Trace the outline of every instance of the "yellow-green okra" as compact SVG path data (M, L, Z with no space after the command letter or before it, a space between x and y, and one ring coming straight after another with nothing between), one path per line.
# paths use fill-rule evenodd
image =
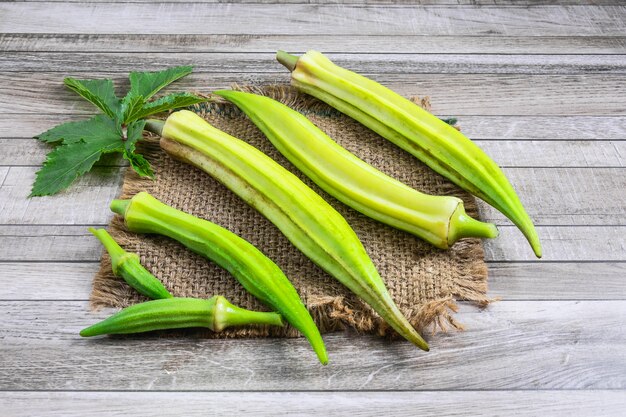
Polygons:
M298 89L319 99L356 120L413 155L436 171L464 189L479 197L500 211L519 227L529 242L536 256L541 257L542 253L541 244L532 221L512 186L497 164L492 160L472 141L456 129L405 98L374 81L334 64L320 52L310 51L299 57L278 50L277 60L291 71L291 83Z
M171 114L164 123L149 121L146 125L149 130L161 134L160 147L174 157L198 167L213 176L275 224L291 242L315 263L346 286L371 306L398 333L422 349L428 350L428 345L402 314L392 299L379 274L356 234L344 218L321 197L294 175L256 148L215 128L195 113L183 110Z
M466 237L497 237L497 230L495 225L474 220L465 213L462 200L449 196L434 196L421 193L383 173L340 146L300 113L271 98L243 92L225 90L214 92L237 105L263 132L274 145L286 158L324 190L339 200L367 216L420 237L439 248L446 249L459 239Z

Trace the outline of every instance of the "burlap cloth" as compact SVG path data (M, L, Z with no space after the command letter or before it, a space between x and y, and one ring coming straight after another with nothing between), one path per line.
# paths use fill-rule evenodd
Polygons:
M357 233L400 309L413 325L421 331L428 327L434 331L450 327L461 328L452 316L458 298L486 305L487 274L482 245L479 239L465 239L456 243L451 250L439 250L413 236L372 220L344 205L321 190L286 160L251 122L233 105L222 101L197 105L192 109L213 125L253 145L297 175L322 196L344 216ZM389 334L393 333L374 311L298 251L272 223L207 174L191 166L175 160L158 148L156 137L145 136L144 153L156 171L156 181L140 179L131 169L127 169L120 198L129 198L143 189L167 204L225 227L255 245L282 269L298 291L323 333L349 327L368 333ZM347 149L384 172L416 189L430 194L458 196L464 200L467 212L475 217L477 213L475 199L423 165L412 156L353 120L311 97L300 94L288 86L266 86L254 88L255 92L270 96L305 114L312 122ZM254 298L227 272L208 260L191 252L173 240L154 235L139 235L128 232L117 215L108 228L111 234L126 250L138 253L143 265L162 281L174 296L206 298L220 294L235 304L248 309L268 310ZM105 306L122 307L147 300L122 281L112 275L109 256L104 252L99 272L95 276L91 301L94 308ZM196 333L209 337L293 336L298 333L290 327L280 328L247 328L231 329L219 334L206 331ZM427 100L417 100L418 104L428 108Z

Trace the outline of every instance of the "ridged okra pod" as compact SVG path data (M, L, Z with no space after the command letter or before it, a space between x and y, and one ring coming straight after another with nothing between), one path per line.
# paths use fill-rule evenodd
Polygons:
M366 302L401 335L422 349L428 350L427 344L406 319L393 301L376 269L357 236L345 219L320 196L294 175L256 148L213 127L195 113L183 110L170 115L163 126L153 122L147 124L148 128L161 134L161 147L174 157L191 164L205 171L222 183L275 224L288 239L309 258L359 296Z
M170 298L150 301L133 305L124 309L104 320L82 330L79 334L84 337L88 337L106 334L128 334L167 329L198 327L205 327L217 332L231 326L239 326L253 324L283 326L282 320L279 314L272 312L260 312L247 310L236 306L227 301L223 296L215 296L209 299L183 298Z
M152 299L172 298L172 295L159 280L141 265L138 255L124 251L110 235L106 230L90 228L89 231L97 237L110 255L113 274L122 277L129 285L140 293Z
M308 311L302 302L296 290L278 266L253 245L242 238L222 227L173 208L161 202L145 192L140 192L128 200L112 200L111 209L122 216L128 229L138 233L153 233L163 235L176 240L191 250L213 261L233 275L247 291L282 315L284 319L297 329L309 340L321 363L326 364L328 360L326 349L318 329Z
M405 98L374 81L333 64L328 58L315 50L298 57L279 50L276 58L291 71L291 83L298 89L319 99L356 120L413 155L437 172L464 189L479 197L500 211L519 227L529 242L537 257L541 257L542 251L540 241L533 224L509 181L499 167L472 141L456 129Z
M339 145L300 113L271 98L243 92L226 90L214 92L237 105L263 132L276 148L300 170L328 193L354 209L374 219L413 234L429 242L438 248L447 249L458 239L466 237L497 237L497 230L495 225L474 220L465 213L462 199L450 196L434 196L421 193L383 173Z

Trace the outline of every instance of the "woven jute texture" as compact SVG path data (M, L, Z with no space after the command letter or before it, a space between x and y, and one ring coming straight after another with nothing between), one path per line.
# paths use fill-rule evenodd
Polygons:
M342 204L324 192L290 164L236 107L222 100L197 105L194 110L214 126L255 146L302 179L342 214L357 233L400 309L418 330L444 330L450 327L462 328L452 315L456 308L455 300L468 300L483 305L489 302L486 293L487 270L481 242L477 238L458 241L451 250L439 250L413 236L372 220ZM322 332L351 327L363 333L394 334L373 310L297 250L272 223L207 174L191 166L175 160L159 149L156 137L146 136L143 150L156 172L156 181L141 179L131 169L127 170L120 198L129 198L139 191L147 191L168 205L221 225L254 244L284 271L298 291ZM408 154L355 121L312 98L298 93L290 86L243 87L272 97L303 113L315 124L343 146L380 170L422 192L440 195L454 195L463 199L468 214L477 217L475 200ZM241 307L257 310L268 309L254 298L227 272L208 260L191 252L176 242L160 236L134 234L127 231L120 218L115 217L109 227L110 234L127 250L139 254L142 264L164 283L174 296L207 298L219 294ZM119 278L112 276L109 256L105 253L95 279L91 299L93 307L123 307L146 300ZM296 336L297 332L290 327L280 328L238 328L215 334L209 331L195 331L203 337ZM428 108L427 100L416 100L418 104Z

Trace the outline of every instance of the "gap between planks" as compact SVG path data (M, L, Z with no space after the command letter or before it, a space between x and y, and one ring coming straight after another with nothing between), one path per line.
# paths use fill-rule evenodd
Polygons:
M552 74L557 75L580 74L626 74L626 55L580 55L456 54L357 54L327 53L328 57L339 66L358 69L360 73L415 74L519 74L541 75ZM106 68L108 72L119 72L126 73L130 67L136 71L155 71L167 67L178 65L194 65L194 73L230 73L235 72L258 73L278 73L285 74L286 70L275 59L275 53L223 53L203 52L194 53L178 52L174 53L140 52L95 52L91 53L69 52L5 52L0 57L0 72L8 73L13 72L38 71L66 73L69 67L74 72L91 72L95 69Z
M626 54L626 37L617 36L515 36L472 35L454 36L405 35L345 35L340 37L322 34L312 35L300 35L296 33L287 35L200 34L193 35L179 34L144 35L138 34L34 34L30 33L12 34L0 34L0 50L7 52L181 52L189 53L200 52L275 53L279 48L293 53L313 49L328 53L361 54L372 53L469 54L473 53L488 54L550 54L554 55L569 54Z

